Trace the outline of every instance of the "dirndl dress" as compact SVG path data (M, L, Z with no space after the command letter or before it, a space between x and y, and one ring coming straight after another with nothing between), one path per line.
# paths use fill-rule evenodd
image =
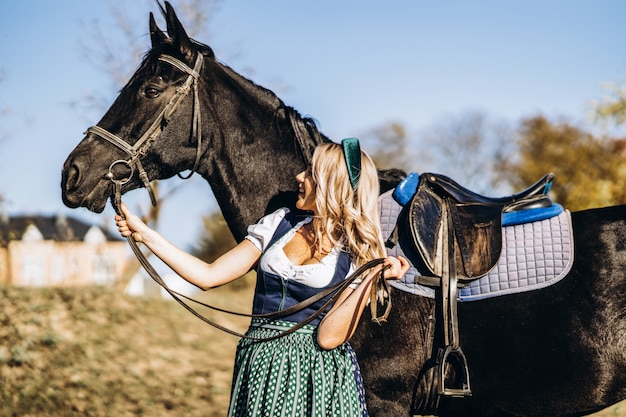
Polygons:
M348 342L330 350L322 349L317 343L316 329L323 315L293 333L268 341L253 340L268 338L282 333L299 323L325 303L326 297L309 308L278 319L253 318L246 335L253 339L241 338L237 348L228 417L272 417L276 416L301 417L368 417L362 379L355 353ZM289 307L322 290L264 271L262 258L258 268L253 308L255 314L272 313ZM333 269L333 276L326 286L334 285L347 277L351 262L347 254L343 253L337 257L337 262ZM298 220L288 215L280 221L269 242L263 247L269 247L278 242L288 231L293 230Z
M244 339L240 341L237 350L229 413L230 417L273 416L301 417L367 417L363 384L356 357L348 342L332 350L323 350L316 343L315 327L308 325L291 334L268 342L260 342ZM271 337L288 329L296 323L289 322L265 322L255 319L247 333L248 336L263 338Z

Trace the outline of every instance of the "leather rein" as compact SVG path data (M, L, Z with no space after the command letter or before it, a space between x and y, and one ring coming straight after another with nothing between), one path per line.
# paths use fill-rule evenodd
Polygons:
M383 258L373 260L363 265L340 283L324 289L314 296L286 309L266 314L251 314L235 312L206 304L174 290L169 287L147 259L132 236L128 236L127 240L134 254L151 278L188 311L206 323L218 329L241 338L263 341L273 340L295 332L315 319L337 300L343 291L356 279L375 266L382 264ZM157 202L149 179L140 159L159 136L173 113L185 97L193 90L194 99L191 137L196 137L197 145L195 161L190 173L185 177L178 174L183 179L189 178L197 169L201 154L201 117L198 92L198 81L203 63L203 54L198 53L193 69L181 61L168 55L159 55L158 60L168 63L187 74L187 78L183 84L177 88L175 94L147 130L134 145L130 145L119 137L98 126L89 127L85 133L91 133L118 147L129 155L129 160L116 160L109 167L106 177L112 181L114 190L111 202L116 213L121 216L121 187L131 180L136 166L140 180L149 193L152 205L156 206ZM276 319L290 315L311 305L327 296L331 296L323 305L306 319L287 330L269 338L259 338L248 336L227 328L209 319L198 312L184 301L187 300L201 306L217 311L233 315L258 318ZM386 268L382 268L371 287L370 304L373 322L380 323L386 321L391 309L390 288L383 275ZM129 171L128 176L117 179L112 169L119 164L125 165ZM380 292L383 296L385 311L382 315L377 315L378 296Z
M206 323L229 334L242 338L258 341L270 341L286 336L299 330L320 315L336 301L344 290L355 280L370 269L383 263L383 258L375 259L363 265L341 282L325 289L313 296L288 308L271 313L261 314L251 314L232 311L214 306L197 300L174 290L169 287L147 259L131 235L126 238L136 257L152 279L165 289L168 294L189 312ZM313 304L327 296L331 296L321 307L304 320L289 329L271 337L261 338L249 336L225 327L211 320L194 309L183 300L187 300L196 304L212 310L238 316L273 320L290 315ZM385 266L376 278L372 286L370 306L372 313L372 320L377 323L385 322L391 310L391 301L389 295L389 286L384 276ZM382 286L381 291L387 295L385 312L379 317L376 312L378 287ZM118 180L112 179L115 185L115 194L112 204L117 214L124 217L120 210L121 202L121 188L118 184Z

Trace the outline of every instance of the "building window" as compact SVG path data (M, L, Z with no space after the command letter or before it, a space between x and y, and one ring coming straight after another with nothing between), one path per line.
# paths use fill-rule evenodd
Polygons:
M65 279L65 266L64 259L58 255L53 258L51 277L51 284L54 285L62 284Z
M22 284L29 286L44 286L47 284L45 275L45 271L42 258L36 254L28 254L23 257L22 265L23 279Z
M112 256L105 254L99 253L94 254L93 275L93 280L96 285L106 285L113 284L115 280L115 262Z

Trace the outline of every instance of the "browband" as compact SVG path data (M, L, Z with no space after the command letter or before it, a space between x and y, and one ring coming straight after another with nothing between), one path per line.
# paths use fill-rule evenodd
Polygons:
M359 181L361 170L361 152L358 138L346 138L341 141L344 156L352 188L355 190Z

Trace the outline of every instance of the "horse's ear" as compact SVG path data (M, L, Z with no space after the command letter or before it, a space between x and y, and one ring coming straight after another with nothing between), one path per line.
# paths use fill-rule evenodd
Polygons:
M182 54L190 61L193 59L195 50L193 44L176 15L174 10L170 3L166 1L165 3L166 9L167 31L175 46L177 46Z
M163 17L166 18L167 18L167 13L164 6L162 5L160 0L156 0L156 2L161 12Z
M152 13L150 13L150 19L149 24L151 40L153 48L160 45L166 41L167 37L157 25L154 17Z

